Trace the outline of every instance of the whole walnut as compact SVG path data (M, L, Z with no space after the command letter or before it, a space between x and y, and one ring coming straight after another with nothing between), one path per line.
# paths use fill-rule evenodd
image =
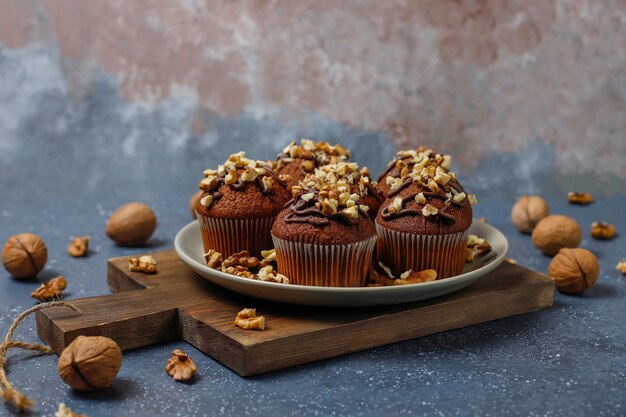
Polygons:
M593 253L588 250L580 248L562 248L552 260L548 268L548 275L555 279L556 288L563 293L576 294L581 293L594 285L598 278L600 270L597 258Z
M30 233L22 233L24 234L14 235L8 239L2 251L2 259L5 269L12 275L17 278L28 278L36 276L45 266L47 259L47 248L44 241L37 235Z
M137 202L133 202L121 206L114 211L108 221L106 228L106 234L120 246L136 246L145 243L156 229L157 223L156 217L150 207L145 204Z
M532 235L532 243L544 253L551 256L555 255L561 248L573 248L578 246L582 239L582 230L576 221L570 217L562 215L551 215L542 219L533 230Z
M115 341L106 337L98 336L79 336L67 346L61 354L58 361L58 370L63 381L73 388L82 391L96 391L110 386L120 369L122 360L122 351Z
M521 231L525 233L531 233L537 223L550 214L548 204L541 196L533 195L522 195L513 207L511 213L511 219L515 226Z

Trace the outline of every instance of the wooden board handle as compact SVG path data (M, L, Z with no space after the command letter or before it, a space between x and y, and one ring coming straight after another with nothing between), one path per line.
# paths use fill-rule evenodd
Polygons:
M53 307L36 312L37 330L41 339L59 353L79 335L98 336L106 336L116 341L123 350L135 348L179 338L178 310L176 302L172 300L171 293L166 294L158 289L146 289L115 294L67 301L79 308L82 313L77 313L70 310Z

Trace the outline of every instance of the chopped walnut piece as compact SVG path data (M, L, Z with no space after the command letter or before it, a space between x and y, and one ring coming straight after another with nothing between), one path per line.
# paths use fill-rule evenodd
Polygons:
M88 252L88 248L91 237L89 236L81 236L77 237L74 237L71 243L67 249L68 254L74 257L82 257L86 256Z
M437 272L431 268L426 270L418 271L409 270L400 275L400 279L394 281L394 285L401 285L419 283L432 281L436 280L437 276Z
M616 230L615 226L606 222L593 222L591 226L591 236L597 239L609 240L613 238L616 234Z
M222 264L222 271L229 274L245 278L254 278L254 274L248 270L248 268L244 266L238 265L226 267L225 268Z
M200 205L207 208L211 206L211 205L214 201L214 197L210 194L200 198Z
M622 274L626 275L626 262L624 259L620 259L616 267L617 271L618 269Z
M420 271L414 271L410 270L403 273L399 278L395 278L389 269L385 265L380 262L375 263L370 271L369 278L369 282L368 286L387 286L413 284L418 283L432 281L436 280L437 276L437 272L431 269Z
M223 260L222 254L213 249L209 249L209 250L204 256L208 267L216 269L220 269L222 264Z
M239 252L232 255L222 262L222 267L225 268L232 266L242 266L248 268L254 268L258 266L259 262L258 258L249 255L249 251L245 250L240 252Z
M172 353L172 357L168 359L165 371L177 381L186 382L190 380L197 371L197 367L193 361L189 356L179 349L175 349Z
M402 198L398 197L397 196L387 208L388 212L391 213L396 213L402 210L403 207L402 203Z
M252 308L245 308L237 314L234 324L242 329L247 330L265 330L265 316L256 316L256 309Z
M487 253L491 250L490 244L484 239L476 235L470 234L467 239L466 262L472 262L477 258Z
M271 249L269 250L261 251L261 255L263 258L261 262L262 263L266 265L270 263L271 262L276 262L277 260L276 255L276 251L275 249Z
M31 297L35 298L41 302L44 302L57 299L61 299L62 291L66 289L67 285L67 282L64 276L59 276L43 284L31 293Z
M150 255L145 255L138 258L133 257L129 258L129 270L132 272L142 272L148 274L157 274L157 261Z
M279 177L280 180L284 182L290 182L292 180L292 176L288 174L280 174Z
M268 266L261 268L258 273L257 276L259 280L264 281L280 283L285 284L289 284L289 279L285 276L274 271L272 266L268 264Z
M312 160L306 160L302 162L301 166L304 171L309 172L313 172L315 166Z
M427 202L427 200L424 195L422 191L415 196L415 201L420 204L425 205Z
M430 204L426 204L422 209L422 214L424 217L428 217L437 215L438 213L438 209L434 206Z
M264 176L262 179L263 190L267 192L268 191L271 189L275 181L274 177L268 176Z
M74 412L68 407L63 403L60 403L57 411L54 416L57 417L87 417L86 415L80 414Z
M591 194L586 192L582 193L576 192L569 192L568 195L568 201L572 204L585 205L590 203L593 202L593 198Z

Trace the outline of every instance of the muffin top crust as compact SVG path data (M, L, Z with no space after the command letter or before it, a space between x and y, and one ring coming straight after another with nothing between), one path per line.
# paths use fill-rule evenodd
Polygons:
M303 179L309 173L313 173L314 169L324 165L347 161L350 157L350 151L346 149L340 144L332 145L325 141L321 141L317 142L309 139L302 139L299 145L294 141L287 145L277 157L276 166L276 171L282 174L286 174L291 175L292 179L287 182L289 187L296 184Z
M375 228L368 216L369 206L363 203L363 194L358 190L367 190L364 178L358 171L358 166L346 164L334 164L317 169L315 173L292 187L292 198L278 217L272 231L279 238L295 239L311 243L344 244L366 239L375 235Z
M477 202L475 195L467 193L458 181L454 172L450 171L451 161L450 155L441 155L423 147L416 150L399 152L396 160L392 161L387 170L381 177L388 188L386 195L387 199L382 205L376 219L377 223L396 230L417 233L452 233L466 230L471 223L472 215L471 206Z
M287 176L278 174L275 170L275 163L271 161L260 161L247 158L244 151L230 155L226 161L215 169L208 169L204 171L204 178L199 182L199 187L203 192L200 198L200 203L197 209L200 214L211 217L236 219L241 218L260 218L276 215L290 198L286 186L286 181L291 179Z

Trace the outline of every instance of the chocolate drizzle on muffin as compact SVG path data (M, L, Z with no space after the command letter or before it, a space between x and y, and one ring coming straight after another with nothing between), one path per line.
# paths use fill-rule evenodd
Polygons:
M436 217L445 222L452 224L457 223L452 207L459 208L466 204L475 205L476 199L474 195L465 193L462 186L458 182L454 173L450 171L451 159L449 155L434 154L432 150L421 147L415 151L402 151L397 154L398 158L391 162L386 171L381 177L389 188L386 197L394 200L382 209L380 214L382 219L389 220L404 216ZM444 202L436 206L429 203L434 199ZM397 197L401 192L413 186L412 191Z
M367 217L369 206L365 205L361 200L367 188L365 184L369 182L369 177L362 176L359 172L357 164L342 163L325 166L315 170L315 174L307 176L305 180L292 187L293 199L286 204L288 212L284 218L285 223L307 223L319 227L327 225L334 219L350 225L358 222L359 216Z

